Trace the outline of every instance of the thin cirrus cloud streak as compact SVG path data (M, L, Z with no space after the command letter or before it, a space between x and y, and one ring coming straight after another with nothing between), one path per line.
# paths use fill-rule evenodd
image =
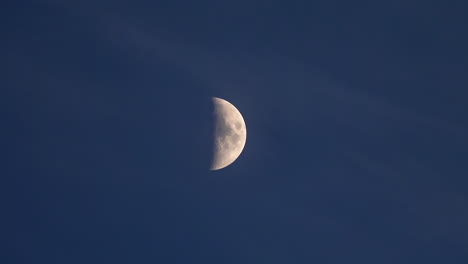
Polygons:
M392 122L408 122L447 133L462 143L466 143L466 130L445 120L394 104L383 99L360 91L352 90L335 80L319 69L308 66L300 62L273 54L264 54L253 56L247 56L238 52L214 52L205 50L188 41L177 43L161 30L156 29L146 30L129 21L108 10L104 13L98 5L71 1L66 3L50 0L49 4L59 6L76 15L86 15L87 19L92 20L103 35L115 46L119 46L126 55L139 58L150 63L156 59L167 61L208 86L216 93L216 89L248 90L250 98L256 98L250 94L260 97L265 96L265 92L272 93L271 97L281 98L282 101L291 101L292 114L304 115L309 105L315 104L328 108L321 114L326 114L337 121L354 126L360 123L359 117L354 111L363 111L364 117L361 122L367 122L366 116L384 118ZM282 84L285 89L268 89ZM341 111L343 107L353 108L353 111ZM270 107L274 108L276 103L272 99ZM353 115L353 124L347 115ZM300 96L303 93L311 96ZM294 89L289 88L294 85Z
M75 8L73 12L90 14L87 19L93 20L102 34L111 44L120 48L124 56L135 57L147 63L157 60L165 60L204 84L216 94L220 91L242 95L247 105L255 109L254 114L267 116L273 114L279 119L300 128L316 117L325 118L357 133L381 136L389 131L414 134L421 130L436 131L438 135L449 135L451 143L458 142L460 146L466 143L465 130L449 122L392 103L377 97L351 89L333 79L319 69L308 66L303 63L273 54L258 54L251 56L237 52L215 52L200 48L195 44L185 40L184 45L171 41L156 29L146 30L117 16L99 14L94 8ZM346 153L353 153L357 146L342 139L340 148ZM260 126L267 131L275 126L267 118L259 118ZM288 111L281 110L279 105L288 105ZM263 107L258 107L259 98Z
M269 93L281 93L278 98L292 102L294 114L303 114L309 105L316 103L320 105L325 100L328 104L330 118L334 118L341 122L349 122L349 117L345 114L353 114L353 111L342 111L337 114L335 110L343 106L356 108L376 116L397 121L412 122L428 128L450 133L454 137L461 141L465 140L466 131L454 124L432 116L397 105L375 96L347 88L317 68L313 68L303 63L279 56L275 54L266 54L253 56L247 56L238 52L213 52L197 48L195 44L187 41L177 43L162 30L156 29L146 30L123 18L113 11L117 8L104 10L98 5L91 3L70 1L66 3L50 0L49 4L62 7L72 14L83 15L96 24L102 34L108 38L112 45L120 46L125 53L130 56L137 56L146 62L151 62L156 58L165 60L189 74L198 81L202 81L216 92L216 89L232 88L249 90L249 93L256 93L264 97L265 89ZM284 85L285 89L268 89L279 84ZM306 98L299 94L312 94ZM292 90L288 86L296 86Z
M277 118L293 124L299 128L311 120L311 116L318 116L332 120L342 126L361 133L371 133L382 135L389 131L397 130L397 132L414 134L421 130L434 131L439 135L450 135L452 143L457 141L461 146L466 140L464 130L451 123L406 108L389 102L377 97L350 89L329 77L318 69L306 66L302 63L283 57L267 54L248 56L233 52L208 52L187 42L183 45L168 41L122 20L106 19L100 24L104 33L114 45L120 45L124 51L147 62L157 59L162 59L172 64L206 85L216 94L217 90L240 94L250 106L255 107L261 99L262 106L256 108L260 115L270 115L272 110ZM264 119L260 119L261 125L268 129L274 126ZM280 105L288 105L288 111L279 108ZM353 152L355 147L349 146L349 153ZM360 131L364 126L367 131Z
M91 14L86 17L94 21L102 34L112 45L120 47L124 56L135 57L147 63L157 60L165 60L204 84L216 94L220 91L242 95L248 106L255 108L254 114L267 116L273 114L279 119L291 123L299 128L315 117L325 118L357 133L382 135L390 131L414 134L421 130L434 131L439 135L448 135L452 142L458 142L460 146L466 143L466 131L452 123L392 103L378 97L354 90L328 76L324 72L300 62L273 54L261 54L249 55L238 52L213 52L199 47L194 43L185 40L183 45L164 36L156 29L146 30L116 16L99 14L94 8L75 8L74 12ZM275 125L268 122L269 118L259 118L266 131ZM348 152L352 153L356 147L352 144L348 148ZM280 105L288 105L288 111L281 110ZM346 148L347 142L342 142L342 148ZM262 107L258 107L259 99L262 103Z
M327 75L316 68L306 67L302 63L274 55L266 54L253 57L235 53L220 53L210 52L186 43L182 45L172 41L165 41L160 37L145 31L125 22L107 20L107 33L113 42L123 46L134 54L140 55L143 60L150 61L156 58L165 60L185 71L193 77L210 86L213 90L231 88L239 90L247 90L251 93L280 93L278 99L294 102L292 110L297 110L296 114L301 114L308 104L316 102L320 103L323 98L330 103L332 118L340 119L341 122L348 122L349 117L343 115L352 112L340 112L340 115L333 115L333 104L356 108L371 114L396 121L413 122L431 129L435 129L452 134L456 138L463 140L466 131L452 123L397 105L393 104L378 97L344 88L345 86L330 78L323 77ZM269 89L266 87L274 87L283 84L285 89ZM300 96L301 92L314 95L306 98ZM294 89L289 88L294 85Z

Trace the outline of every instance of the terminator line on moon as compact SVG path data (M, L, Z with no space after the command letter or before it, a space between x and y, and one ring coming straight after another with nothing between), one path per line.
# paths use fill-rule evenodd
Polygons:
M246 135L247 135L245 122L240 112L229 102L221 98L213 97L213 103L214 107L213 111L214 123L214 144L213 155L210 170L218 170L226 167L233 163L240 155L246 143Z

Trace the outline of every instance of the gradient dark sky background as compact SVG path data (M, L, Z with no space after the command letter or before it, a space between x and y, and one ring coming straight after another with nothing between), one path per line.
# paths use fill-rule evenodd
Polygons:
M4 145L6 150L2 216L5 233L1 263L185 263L380 263L468 263L468 76L467 1L251 1L11 1L2 8L2 59L7 65L1 79ZM220 171L208 172L211 144L210 97L224 97L242 112L248 128L247 145L236 163Z

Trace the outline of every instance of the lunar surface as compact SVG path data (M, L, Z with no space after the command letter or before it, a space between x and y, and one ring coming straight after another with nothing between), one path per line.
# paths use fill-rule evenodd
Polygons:
M219 170L233 163L240 155L246 143L246 126L243 118L240 112L230 103L226 100L214 97L213 100L214 108L213 112L214 116L214 143L213 156L210 170Z

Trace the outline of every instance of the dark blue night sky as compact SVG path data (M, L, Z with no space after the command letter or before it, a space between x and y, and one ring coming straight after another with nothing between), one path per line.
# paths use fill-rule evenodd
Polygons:
M234 264L355 263L365 264L468 263L468 48L466 1L259 1L49 1L10 1L2 7L2 59L7 65L0 79L4 160L2 179L2 247L0 262L5 264L162 263L230 263ZM221 171L208 171L212 146L212 96L227 99L241 111L247 125L247 144L239 160Z

